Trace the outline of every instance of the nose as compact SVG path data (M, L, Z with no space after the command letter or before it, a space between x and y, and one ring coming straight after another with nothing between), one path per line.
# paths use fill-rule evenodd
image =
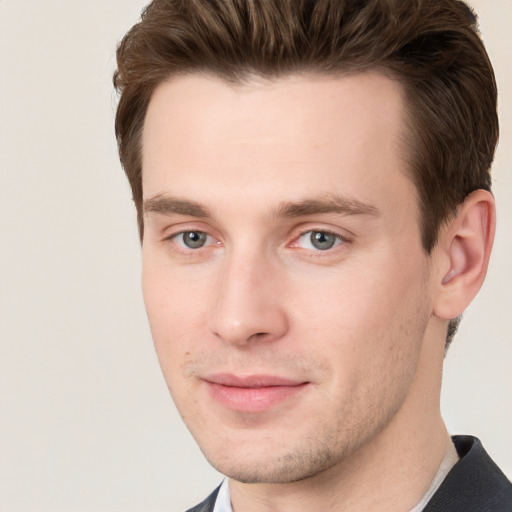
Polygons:
M215 295L215 303L211 311L210 328L214 335L226 342L241 347L257 342L271 342L282 338L288 329L288 319L283 298L283 288L280 282L279 269L273 267L271 262L260 255L249 256L245 255L233 255L224 264L224 268L218 282L218 290Z

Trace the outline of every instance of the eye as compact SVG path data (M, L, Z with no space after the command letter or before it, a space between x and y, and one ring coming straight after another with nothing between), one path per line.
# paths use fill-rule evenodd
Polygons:
M185 231L177 234L172 237L176 244L182 248L187 249L198 249L203 247L211 242L211 237L206 233L199 231Z
M341 236L327 231L310 231L301 235L298 239L297 245L306 249L324 251L328 250L342 243L344 240Z

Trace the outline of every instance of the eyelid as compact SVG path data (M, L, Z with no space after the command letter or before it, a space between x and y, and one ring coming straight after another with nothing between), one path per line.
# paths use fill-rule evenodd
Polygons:
M170 245L172 251L179 255L191 255L195 253L200 253L206 250L221 246L222 244L219 238L213 230L204 226L199 226L194 222L184 222L171 226L167 229L166 229L161 241L166 244ZM190 232L203 234L207 236L207 241L204 245L197 248L187 247L183 242L179 243L177 240L180 236Z
M172 240L175 244L179 246L181 250L186 251L196 251L207 247L211 245L211 241L214 238L206 232L197 230L186 230L179 232L175 233L169 237L169 240ZM194 233L206 236L205 244L195 248L191 247L187 247L183 239L183 235L188 233ZM177 241L180 240L180 242Z
M331 228L316 225L314 226L302 227L299 231L294 234L292 240L287 246L290 247L317 253L324 253L326 254L331 252L341 245L347 244L351 242L351 238L347 235L343 234L336 230ZM340 241L332 247L324 250L315 248L313 249L304 248L299 245L299 240L306 235L317 232L318 233L323 233L335 237Z
M168 240L174 237L187 232L193 232L204 233L216 239L220 239L218 232L209 225L201 221L191 220L189 221L185 220L175 223L169 224L162 228L160 232L162 241Z

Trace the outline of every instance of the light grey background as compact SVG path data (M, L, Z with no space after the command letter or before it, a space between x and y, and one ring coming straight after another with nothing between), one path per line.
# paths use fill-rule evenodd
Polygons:
M118 163L113 133L114 99L111 83L116 42L138 17L144 2L139 0L0 0L0 512L90 511L178 511L197 502L216 485L220 477L206 463L175 412L157 364L145 316L139 284L139 249L129 189ZM472 0L481 17L481 27L497 73L501 94L502 136L494 170L499 223L494 255L485 287L468 312L446 362L443 408L451 432L478 434L497 462L512 477L512 191L512 72L512 0Z

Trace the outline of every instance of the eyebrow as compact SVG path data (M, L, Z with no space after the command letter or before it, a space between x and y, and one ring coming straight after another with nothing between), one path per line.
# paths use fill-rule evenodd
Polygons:
M345 215L368 215L376 217L381 215L380 210L374 206L355 199L331 194L321 198L306 199L294 202L283 202L272 212L271 217L276 218L293 218L318 214L322 214L335 213ZM200 203L193 201L159 194L144 201L144 214L153 213L164 215L170 215L177 214L200 218L211 218L212 214L208 208Z
M321 214L334 213L346 215L368 215L377 217L381 215L380 210L374 206L354 199L332 194L326 196L318 199L308 199L296 202L287 202L281 203L274 213L275 217L290 217L292 218L317 214Z
M144 214L155 213L165 215L179 214L189 216L200 218L208 218L212 216L209 209L199 203L193 201L182 199L161 195L157 195L144 201Z

